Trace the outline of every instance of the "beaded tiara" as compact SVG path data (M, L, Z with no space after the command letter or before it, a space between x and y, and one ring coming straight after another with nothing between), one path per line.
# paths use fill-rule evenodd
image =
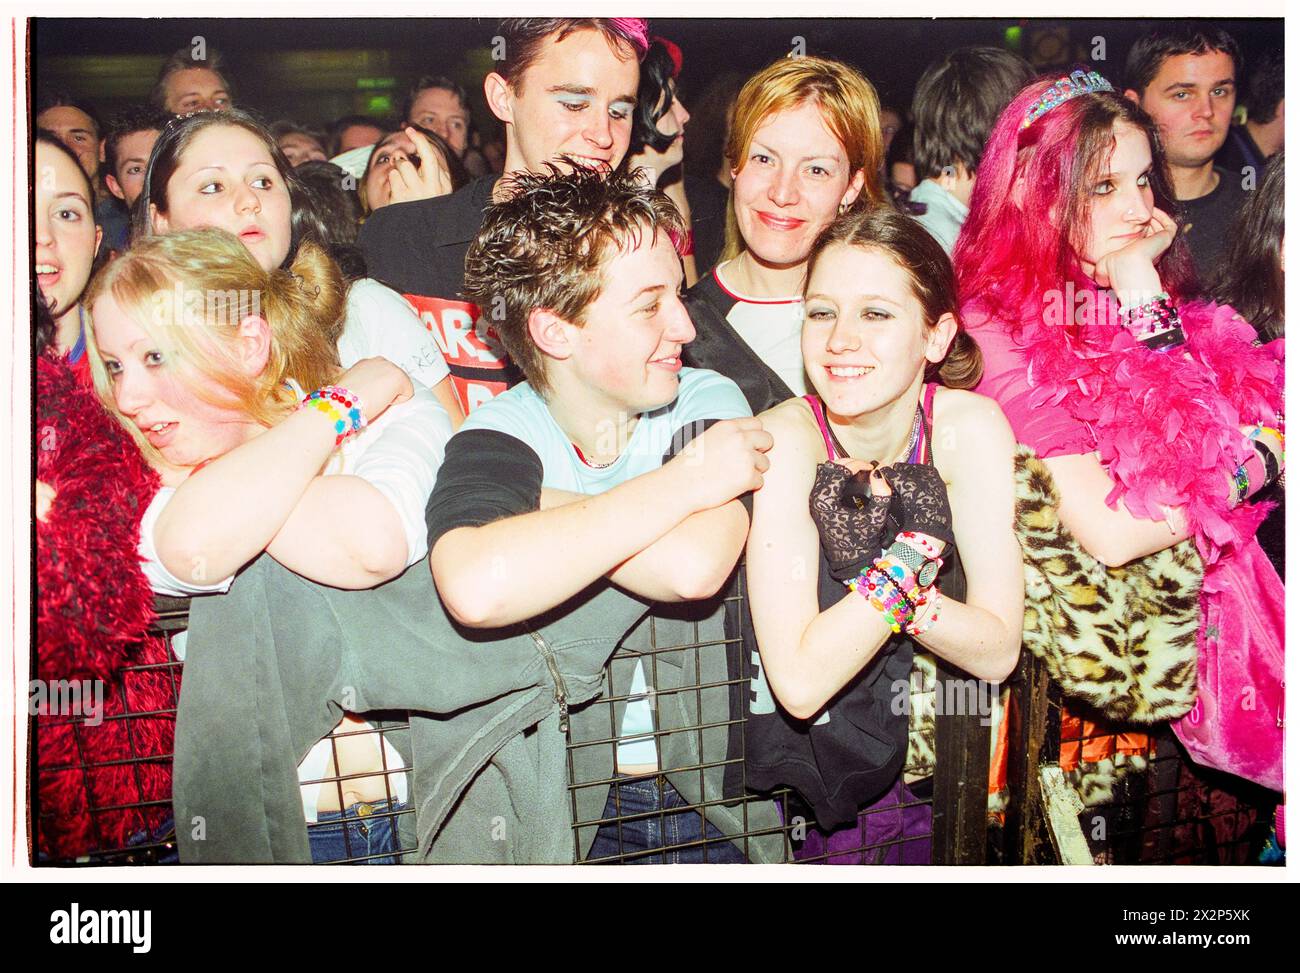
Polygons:
M1045 90L1041 98L1026 110L1025 117L1020 126L1022 130L1026 128L1047 112L1065 102L1081 95L1098 92L1113 92L1114 88L1099 72L1077 69L1067 77L1061 77Z

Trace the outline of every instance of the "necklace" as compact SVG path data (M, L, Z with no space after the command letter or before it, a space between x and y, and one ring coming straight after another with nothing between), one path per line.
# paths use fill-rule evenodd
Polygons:
M922 424L922 409L918 403L908 443L905 449L895 462L907 462L913 456L919 442L920 435Z
M895 462L907 462L914 453L919 441L922 425L922 406L918 403L911 430L908 443L904 450ZM826 426L830 432L832 441L841 454L845 457L851 457L851 453L846 449L836 436L828 420Z
M595 469L604 469L609 467L618 461L618 457L606 463L599 463L589 460L583 453L576 443L572 443L574 450L581 461L590 468Z

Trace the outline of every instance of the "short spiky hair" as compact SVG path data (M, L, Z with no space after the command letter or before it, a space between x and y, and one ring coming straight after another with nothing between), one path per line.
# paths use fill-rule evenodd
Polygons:
M227 92L233 94L233 89L227 73L223 56L215 47L208 45L203 57L196 57L193 49L189 47L180 48L167 57L160 68L157 80L150 94L150 102L160 110L169 111L166 104L167 93L166 84L170 76L182 70L194 68L207 68L219 75L226 86Z
M989 133L1006 105L1034 78L1034 69L1018 55L1000 48L972 46L956 49L927 68L917 85L913 105L915 124L913 139L914 163L918 179L939 178L946 167L961 163L972 176L977 171Z
M1278 107L1285 95L1284 80L1284 58L1281 49L1271 49L1263 54L1250 72L1247 90L1248 120L1261 125L1270 123L1276 118Z
M414 124L411 112L417 98L426 90L445 90L456 97L467 114L469 113L469 101L465 90L462 85L444 76L431 76L427 75L419 78L413 83L404 96L401 103L398 117L404 124Z
M142 131L164 131L172 116L159 110L151 105L134 105L122 110L111 119L104 142L105 162L105 170L116 178L119 148L122 141L126 137Z
M645 186L639 175L622 171L609 174L576 166L568 173L549 163L547 174L521 172L509 177L510 198L489 208L481 228L466 256L464 294L479 306L497 332L511 358L520 366L531 385L542 395L548 390L543 354L531 341L527 324L532 310L543 308L576 325L583 325L586 311L606 283L602 265L611 254L640 244L648 230L651 243L663 231L677 247L686 234L681 216L665 194Z
M35 112L33 117L38 117L45 112L55 107L70 107L80 111L90 119L94 126L96 137L100 136L104 131L100 118L88 102L75 98L66 92L54 90L44 90L38 93Z

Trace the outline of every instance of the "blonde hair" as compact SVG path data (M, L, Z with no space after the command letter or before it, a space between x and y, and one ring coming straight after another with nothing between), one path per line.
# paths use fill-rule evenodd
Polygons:
M341 371L336 344L342 331L346 287L336 266L321 247L304 241L290 270L264 271L240 240L225 230L209 228L144 238L105 267L92 281L83 300L87 309L106 294L150 336L197 398L215 406L235 409L266 428L283 419L297 404L296 394L286 383L291 377L308 390L333 383ZM252 314L267 320L271 335L269 361L260 374L250 375L240 366L236 339L240 323ZM156 458L155 451L116 407L112 385L95 340L93 315L88 315L87 348L95 387L103 403L131 433L147 457Z
M855 69L838 61L812 56L782 58L750 78L739 92L724 155L737 176L747 163L748 148L758 128L773 115L796 108L809 101L817 105L825 123L844 148L850 168L850 181L859 170L865 176L862 190L856 204L879 206L887 202L880 175L884 157L879 100L872 84ZM720 261L729 260L745 250L732 205L727 208L726 240Z

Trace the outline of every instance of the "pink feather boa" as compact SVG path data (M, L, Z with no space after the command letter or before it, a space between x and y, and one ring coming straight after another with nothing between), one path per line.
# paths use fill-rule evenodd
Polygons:
M1259 421L1269 425L1282 411L1283 342L1255 346L1255 330L1229 307L1196 302L1179 308L1187 344L1169 352L1150 351L1121 326L1085 323L1065 328L1035 322L1020 328L1019 341L1024 344L1033 406L1060 408L1088 424L1096 439L1100 458L1115 485L1106 501L1113 509L1120 500L1135 517L1165 520L1164 508L1183 508L1207 571L1207 583L1212 585L1213 565L1251 539L1269 509L1266 504L1229 508L1228 493L1233 470L1253 452L1239 428Z
M1028 369L1031 407L1060 409L1089 426L1102 462L1114 484L1106 502L1114 509L1121 500L1133 517L1164 520L1166 508L1182 508L1205 566L1198 637L1198 700L1192 711L1172 726L1194 760L1280 791L1283 786L1283 585L1254 537L1271 504L1230 506L1228 495L1232 471L1254 452L1239 430L1242 425L1279 423L1283 412L1283 348L1280 340L1258 347L1254 329L1228 307L1196 302L1179 308L1187 342L1165 353L1146 348L1114 321L1114 305L1094 292L1079 311L1094 310L1094 317L1064 328L1033 320L1016 329ZM967 316L978 341L979 309Z

